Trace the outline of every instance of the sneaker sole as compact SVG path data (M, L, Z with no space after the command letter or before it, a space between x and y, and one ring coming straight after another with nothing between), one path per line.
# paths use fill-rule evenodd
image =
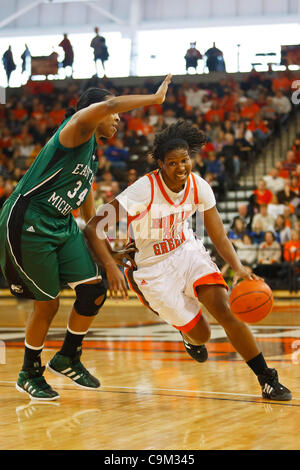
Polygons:
M25 393L29 396L31 400L38 401L52 401L56 400L60 398L60 396L58 395L54 397L46 398L41 398L32 396L31 394L22 388L16 383L16 388L19 392L24 393Z
M70 377L57 371L51 367L49 363L47 363L46 368L47 370L57 376L67 378L71 380L76 386L82 389L89 390L96 390L101 387L100 386L100 385L97 387L89 387L79 384Z
M280 398L271 398L263 394L262 393L262 397L265 399L267 399L273 401L288 401L292 400L292 394L288 394L284 395Z

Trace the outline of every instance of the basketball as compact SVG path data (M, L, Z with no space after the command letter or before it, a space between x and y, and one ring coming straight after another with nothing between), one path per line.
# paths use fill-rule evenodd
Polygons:
M242 321L250 324L259 322L271 312L273 305L273 294L271 289L263 280L243 280L234 287L230 295L230 306L234 315Z

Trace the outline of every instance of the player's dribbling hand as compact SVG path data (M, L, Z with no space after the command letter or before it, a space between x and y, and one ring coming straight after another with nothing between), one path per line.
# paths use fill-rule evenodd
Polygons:
M115 251L117 252L112 252L111 254L115 262L119 265L127 268L130 266L123 260L125 259L131 263L131 268L136 266L133 256L135 252L138 252L138 250L135 246L134 243L128 243L123 250Z
M161 104L164 102L168 87L168 86L171 81L172 75L170 74L168 74L160 86L155 94L157 104Z
M117 300L120 292L122 298L125 300L129 299L128 298L128 293L126 283L123 275L120 270L117 266L116 264L112 264L108 267L106 267L106 272L107 278L109 285L109 297Z
M241 268L235 272L235 274L233 278L233 286L235 286L238 282L238 281L246 279L249 280L265 280L252 272L252 270L243 266Z

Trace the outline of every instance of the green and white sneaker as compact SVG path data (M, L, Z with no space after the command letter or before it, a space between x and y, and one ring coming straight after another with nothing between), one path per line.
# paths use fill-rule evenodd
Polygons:
M64 376L70 378L78 387L86 389L96 389L100 387L100 383L98 379L90 374L80 361L81 351L73 358L69 357L56 353L52 359L47 363L47 370L58 376Z
M42 367L38 367L27 370L21 370L19 373L18 380L16 384L16 389L21 392L27 393L30 398L35 400L44 401L50 401L59 399L59 394L51 388L49 384L48 385L43 376L45 366Z

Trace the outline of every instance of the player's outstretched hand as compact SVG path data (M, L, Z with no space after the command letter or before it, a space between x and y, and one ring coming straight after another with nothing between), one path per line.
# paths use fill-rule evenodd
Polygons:
M168 74L160 86L155 94L156 98L157 98L156 101L157 104L161 104L165 101L165 97L168 89L168 87L171 81L172 75L170 74Z
M117 251L111 253L114 260L118 265L129 268L128 267L130 266L123 260L125 259L131 263L131 267L136 267L136 264L133 257L134 253L138 251L139 250L135 247L134 243L130 243L126 245L124 249Z
M235 286L238 282L238 281L246 279L249 280L265 280L252 272L252 270L245 268L247 267L242 266L243 267L236 271L233 279L233 286Z
M109 285L109 293L110 293L109 297L117 299L120 293L124 300L128 300L128 293L126 283L123 275L120 270L114 262L110 266L106 266L106 272L107 278Z

